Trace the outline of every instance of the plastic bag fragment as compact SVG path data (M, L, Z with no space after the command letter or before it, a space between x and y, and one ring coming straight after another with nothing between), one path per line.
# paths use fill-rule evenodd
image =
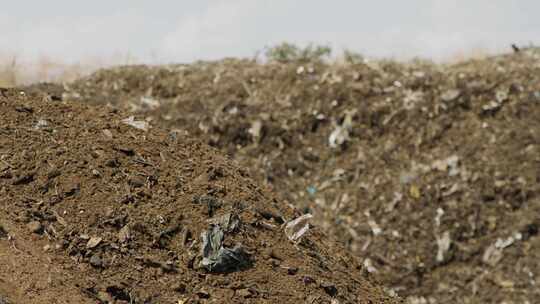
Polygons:
M313 216L310 214L305 214L293 220L286 224L285 231L285 233L290 240L294 242L298 241L309 229L309 221Z
M210 222L215 225L219 225L224 232L230 232L234 231L239 227L240 223L240 219L238 215L230 212L211 220Z
M233 248L227 248L223 246L224 233L221 227L216 225L201 234L203 244L202 249L202 254L203 258L200 265L210 272L228 272L237 270L249 265L249 257L243 250L241 245L237 245Z
M131 116L127 118L122 120L121 122L125 124L129 125L133 127L144 131L148 131L149 127L149 123L143 120L139 121L134 120L134 116Z

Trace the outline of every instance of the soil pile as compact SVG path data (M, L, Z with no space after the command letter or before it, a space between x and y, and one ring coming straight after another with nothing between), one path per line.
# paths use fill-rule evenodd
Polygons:
M98 104L109 104L145 115L157 124L199 137L230 155L291 204L311 211L323 229L341 240L358 256L371 274L413 303L534 303L540 290L537 283L540 240L537 235L540 218L538 159L540 136L540 52L532 47L516 53L447 66L418 61L406 63L380 61L343 64L328 64L318 61L261 64L247 60L227 60L218 62L154 67L136 66L104 70L67 86L64 98Z
M1 90L0 95L0 272L0 303L396 303L400 302L366 280L369 275L358 262L309 222L309 217L276 199L270 193L253 182L246 171L234 165L216 151L177 132L166 133L149 126L146 121L124 115L116 110L66 103L38 93Z

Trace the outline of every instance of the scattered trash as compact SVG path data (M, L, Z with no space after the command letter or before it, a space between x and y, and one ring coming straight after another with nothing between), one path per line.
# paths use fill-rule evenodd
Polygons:
M129 226L130 225L125 225L118 233L117 238L118 236L118 241L121 243L127 243L131 238L131 230Z
M456 99L460 96L461 92L460 90L454 89L450 89L446 91L441 95L441 99L446 102L448 102L452 101Z
M448 258L447 254L450 248L451 244L450 232L449 231L445 231L442 235L443 236L437 236L437 243L438 249L437 253L436 260L439 264L447 260Z
M223 247L224 236L224 232L219 225L215 225L201 235L202 241L202 248L201 253L203 257L200 265L210 272L228 272L238 270L249 265L249 258L247 254L243 249L241 245L236 245L233 249Z
M125 124L129 125L137 129L145 131L148 131L150 127L148 122L143 120L135 120L134 116L131 116L127 118L122 120L121 122Z
M483 255L482 256L482 261L486 264L492 266L494 266L498 264L501 260L503 258L503 254L502 249L498 248L493 244L492 244L485 250Z
M445 212L444 211L442 208L438 208L436 212L437 212L437 214L435 218L435 224L438 228L441 224L441 219Z
M44 228L40 222L38 221L32 221L27 224L27 226L28 230L33 233L40 234L42 233Z
M223 231L228 232L232 232L236 230L240 225L240 219L237 214L234 214L229 212L221 216L211 220L209 222L215 225L219 225Z
M91 237L87 243L86 248L88 249L92 249L99 245L101 243L102 239L101 237Z
M8 299L1 295L0 296L0 304L9 304L12 303L8 301Z
M371 220L368 220L368 225L369 225L374 236L378 236L379 235L383 232L379 225L373 220L369 219Z
M373 273L377 272L377 270L373 265L372 259L366 258L363 263L363 265L369 273Z
M330 135L328 141L331 148L337 148L342 146L346 142L350 140L350 133L353 127L352 122L353 118L356 113L356 110L352 110L348 111L345 111L345 115L343 121L340 125L335 124L335 128Z
M156 99L146 96L141 96L140 101L140 102L143 107L143 109L152 110L154 110L160 107L160 101Z
M253 136L253 138L258 139L261 137L261 132L263 125L261 121L259 120L255 120L257 121L252 122L251 126L247 132Z
M519 231L512 236L509 237L505 239L500 239L502 238L497 239L496 243L495 244L495 248L499 249L503 249L508 247L512 245L515 241L520 240L522 239L522 235Z
M314 217L310 214L305 214L287 223L285 227L285 233L290 241L296 242L308 231L310 226L309 221Z
M38 130L46 127L50 124L49 123L47 120L43 119L39 119L36 123L33 128L36 130Z
M460 173L459 172L458 166L459 162L459 158L457 155L453 155L445 159L439 160L434 161L432 164L432 168L437 170L440 171L444 172L448 171L448 174L450 177L455 176Z

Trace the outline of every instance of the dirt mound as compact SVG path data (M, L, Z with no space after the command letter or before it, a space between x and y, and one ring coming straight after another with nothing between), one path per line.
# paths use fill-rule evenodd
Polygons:
M214 150L177 132L166 133L148 126L145 121L127 117L116 110L66 103L13 90L2 90L0 96L0 229L0 303L188 303L399 303L366 280L367 273L358 262L309 223L309 217L284 204L252 181L245 170L239 168Z
M238 60L157 67L135 66L104 70L66 86L65 98L98 104L109 104L144 115L157 124L202 138L250 169L254 176L276 190L283 199L300 208L311 210L321 227L344 242L374 276L413 303L445 303L534 302L538 293L538 240L539 177L537 167L540 138L540 53L536 48L517 53L447 66L422 62L396 63L389 60L351 64L327 64L320 62L259 63L247 60Z

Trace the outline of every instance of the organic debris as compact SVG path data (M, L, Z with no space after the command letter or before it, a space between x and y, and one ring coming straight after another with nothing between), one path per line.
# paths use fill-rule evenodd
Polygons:
M357 60L341 63L328 63L318 60L273 60L267 63L232 59L183 65L118 67L101 71L70 84L65 93L65 101L98 104L105 102L129 111L144 95L160 101L160 106L152 110L137 110L130 115L152 118L152 123L175 130L174 134L190 134L221 150L246 169L242 174L254 177L276 192L281 199L312 215L311 224L340 240L356 256L376 270L369 275L384 283L389 291L424 303L535 303L539 291L535 283L540 275L540 241L538 237L540 184L537 170L540 152L540 52L538 48L521 48L520 52L450 64L436 64L420 60L401 63L388 60ZM495 248L498 238L504 246L517 231L523 235L504 248ZM277 58L290 58L288 47L274 54ZM58 122L41 114L33 120L46 119L57 129ZM8 170L0 173L20 176L24 173ZM509 287L501 273L512 279L513 287ZM218 197L228 186L209 195ZM177 179L178 188L187 181ZM229 210L217 209L217 216ZM304 235L310 237L314 228ZM20 115L32 115L25 110ZM104 128L113 130L113 124Z
M0 218L3 227L9 227L9 236L5 239L0 229L0 272L5 279L0 279L0 294L16 303L171 303L180 299L189 299L189 303L305 303L312 297L329 304L334 299L342 303L399 303L400 299L390 297L363 276L359 262L315 227L303 236L301 245L289 241L279 226L300 213L249 178L246 170L199 141L186 136L181 139L156 127L139 133L130 125L119 123L125 114L115 109L60 102L51 103L28 94L23 97L17 90L0 91L0 196L2 203ZM32 128L37 116L54 124L55 132ZM31 107L33 111L18 111L22 106ZM268 250L276 252L277 260L267 254ZM313 282L308 284L301 279L308 275Z

